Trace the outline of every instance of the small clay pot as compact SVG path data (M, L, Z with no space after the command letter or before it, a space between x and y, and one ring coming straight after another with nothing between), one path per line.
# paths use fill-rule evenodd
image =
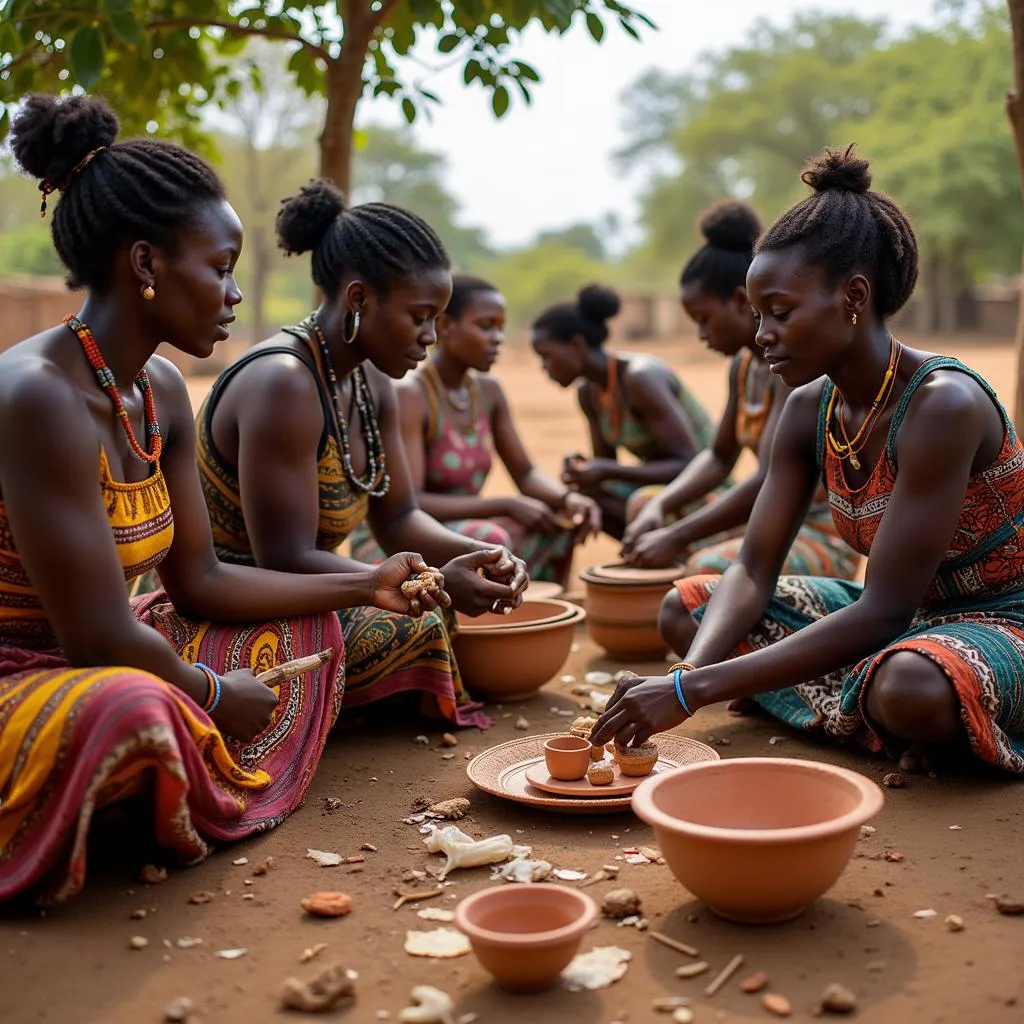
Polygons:
M881 811L885 799L878 785L858 773L826 763L783 758L737 758L687 765L646 780L637 787L631 799L633 811L653 828L657 845L677 880L721 917L745 923L772 923L791 919L835 884L852 856L862 825Z
M657 660L667 653L668 645L659 634L658 621L662 601L670 590L673 571L677 576L681 570L631 570L621 575L604 575L616 566L591 566L579 574L586 589L587 628L592 640L606 651L609 657L620 661Z
M545 883L527 883L492 887L477 892L463 900L456 908L455 926L467 936L478 960L503 988L516 992L535 992L550 987L575 956L583 937L597 917L598 909L594 900L585 893L570 887Z
M590 765L592 745L589 740L576 736L566 735L553 737L545 742L544 747L545 762L549 773L555 779L569 781L580 779L585 776Z

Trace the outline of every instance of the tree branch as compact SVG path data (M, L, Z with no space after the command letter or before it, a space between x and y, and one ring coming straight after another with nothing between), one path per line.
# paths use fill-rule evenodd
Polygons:
M329 51L297 35L274 29L266 28L262 29L251 26L243 26L236 23L214 19L190 18L157 18L146 23L148 29L165 29L198 27L219 28L231 34L256 36L269 39L299 43L303 48L328 61L332 59Z

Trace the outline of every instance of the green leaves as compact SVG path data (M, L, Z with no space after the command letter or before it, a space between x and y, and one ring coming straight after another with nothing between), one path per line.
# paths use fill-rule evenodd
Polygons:
M586 23L588 31L597 44L602 41L605 30L603 23L598 15L590 11L586 12Z
M110 24L112 32L122 41L132 46L137 45L141 39L142 27L132 14L120 11L116 11L110 15Z
M102 74L104 63L104 45L103 38L99 30L91 26L78 29L73 38L69 50L69 59L71 71L77 83L87 90L93 87L99 80Z
M506 86L502 85L497 85L494 89L492 95L492 109L495 117L500 118L507 112L510 102L510 95Z

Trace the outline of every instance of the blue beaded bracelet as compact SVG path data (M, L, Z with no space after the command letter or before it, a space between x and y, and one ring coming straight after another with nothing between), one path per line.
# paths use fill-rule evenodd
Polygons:
M693 712L688 705L683 694L682 683L682 676L684 671L693 670L693 666L686 664L680 664L673 667L672 673L674 679L676 695L681 705L688 717L693 717Z
M213 670L204 664L200 663L196 663L194 667L198 668L206 674L211 684L212 696L202 710L211 715L218 705L221 698L221 679Z

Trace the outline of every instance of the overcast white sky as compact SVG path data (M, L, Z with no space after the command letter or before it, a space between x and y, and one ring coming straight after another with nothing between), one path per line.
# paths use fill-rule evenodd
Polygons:
M465 88L458 67L430 77L429 87L443 99L443 107L433 109L433 120L418 119L414 131L423 145L445 154L449 167L449 188L462 204L462 222L485 227L491 242L503 246L527 243L538 230L596 219L612 210L628 223L633 219L635 182L622 179L613 168L610 154L622 143L620 92L652 65L677 73L703 52L742 42L752 22L761 17L785 24L795 11L811 9L886 18L895 26L933 22L933 0L857 0L839 0L633 0L660 27L638 43L611 26L599 47L580 24L562 38L529 31L514 48L516 55L534 64L542 74L542 83L535 87L533 104L528 108L516 93L510 112L499 122L492 118L488 94L478 86ZM398 124L400 117L392 104L379 100L362 103L359 120ZM423 59L436 60L425 49Z

